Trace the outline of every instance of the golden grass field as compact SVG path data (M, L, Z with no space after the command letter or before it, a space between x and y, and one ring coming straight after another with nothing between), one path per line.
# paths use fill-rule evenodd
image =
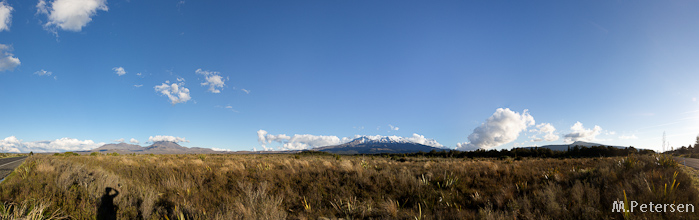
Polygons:
M119 219L592 219L699 219L699 213L612 213L613 201L626 199L641 202L692 204L699 208L699 196L693 179L672 160L662 156L640 156L570 159L472 159L409 157L399 160L377 156L334 156L286 154L270 155L85 155L35 155L27 158L23 164L0 184L0 218L5 219L28 217L32 219L92 219L104 217L105 198L112 198L114 215ZM104 195L108 186L120 193L111 197Z

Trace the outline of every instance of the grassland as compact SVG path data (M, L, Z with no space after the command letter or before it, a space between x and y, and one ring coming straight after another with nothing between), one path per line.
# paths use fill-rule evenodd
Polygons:
M41 206L42 216L67 217L74 219L94 219L104 205L105 189L109 186L120 193L113 197L116 218L122 219L354 219L699 219L696 213L612 213L613 201L633 200L643 203L693 204L699 208L699 195L690 176L672 160L661 156L641 156L569 159L460 159L413 157L396 159L374 156L265 155L112 155L69 156L33 155L0 185L0 200L6 204L0 207L0 217L12 212L10 207ZM39 209L24 208L26 213Z

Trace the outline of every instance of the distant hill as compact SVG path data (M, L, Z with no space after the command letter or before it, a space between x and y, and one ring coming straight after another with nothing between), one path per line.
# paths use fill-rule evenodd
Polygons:
M106 144L98 148L92 150L90 151L103 152L107 152L105 151L114 152L120 152L118 153L124 152L142 150L143 148L142 146L124 143L120 143L118 144Z
M556 151L567 151L569 147L571 149L576 146L586 147L601 146L610 146L622 149L627 147L617 146L615 146L602 144L579 141L574 142L574 143L566 145L548 145L538 147L540 148L547 148ZM536 147L525 147L528 148L538 148Z
M338 154L368 154L391 153L413 153L421 151L424 152L429 152L433 150L442 151L446 149L433 147L408 141L403 139L398 139L389 137L377 138L361 137L344 144L322 147L313 149L313 150Z
M162 141L158 141L160 142L155 142L151 145L146 147L142 147L138 145L126 144L127 143L111 144L107 144L89 151L83 151L86 152L91 152L110 153L114 152L122 154L136 153L141 154L189 154L202 154L223 153L206 148L200 148L196 147L190 148L184 147L174 142Z

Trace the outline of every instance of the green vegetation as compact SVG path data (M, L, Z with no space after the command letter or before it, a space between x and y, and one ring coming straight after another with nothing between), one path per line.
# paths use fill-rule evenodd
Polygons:
M416 156L431 157L454 158L498 158L502 159L511 158L519 159L524 158L575 158L598 157L613 157L635 155L651 155L656 153L652 150L644 149L639 150L633 147L624 148L620 148L609 146L594 146L590 147L580 146L574 146L564 151L556 151L546 148L519 148L495 150L485 150L481 149L473 151L465 151L449 150L441 151L433 150L427 153L423 152L404 154L391 154L385 153L380 155L387 157L391 157L398 160L407 156L413 157Z
M470 159L466 158L414 157L399 157L403 162L380 156L343 156L338 160L331 154L310 152L288 155L185 155L59 156L36 155L26 159L23 165L0 184L0 200L15 207L42 200L41 212L69 216L74 219L94 219L102 201L112 188L118 192L113 199L117 217L123 219L317 219L322 217L352 219L638 219L698 219L698 213L661 213L653 212L611 213L613 202L626 200L647 203L693 204L699 208L699 195L691 178L672 160L659 155L632 155L623 157L579 158L530 158L515 156Z
M694 158L699 158L699 136L697 136L697 139L694 145L690 144L687 146L682 146L679 148L675 149L665 152L667 154L671 154L671 155L687 157Z
M18 157L25 156L30 156L30 154L26 154L12 153L0 153L0 158Z

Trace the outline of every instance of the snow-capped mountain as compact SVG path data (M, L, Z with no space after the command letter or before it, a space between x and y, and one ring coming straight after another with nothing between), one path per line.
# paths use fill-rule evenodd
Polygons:
M362 136L354 139L346 143L338 145L322 147L314 149L315 150L332 153L345 154L367 154L390 153L403 153L428 152L434 150L441 151L446 149L434 147L435 146L443 147L433 139L425 139L424 137L415 135L409 138L394 136Z
M383 136L379 135L369 136L360 136L347 143L352 143L357 142L358 144L373 143L412 143L424 145L439 148L444 147L433 139L428 139L421 135L415 134L411 137L389 136Z

